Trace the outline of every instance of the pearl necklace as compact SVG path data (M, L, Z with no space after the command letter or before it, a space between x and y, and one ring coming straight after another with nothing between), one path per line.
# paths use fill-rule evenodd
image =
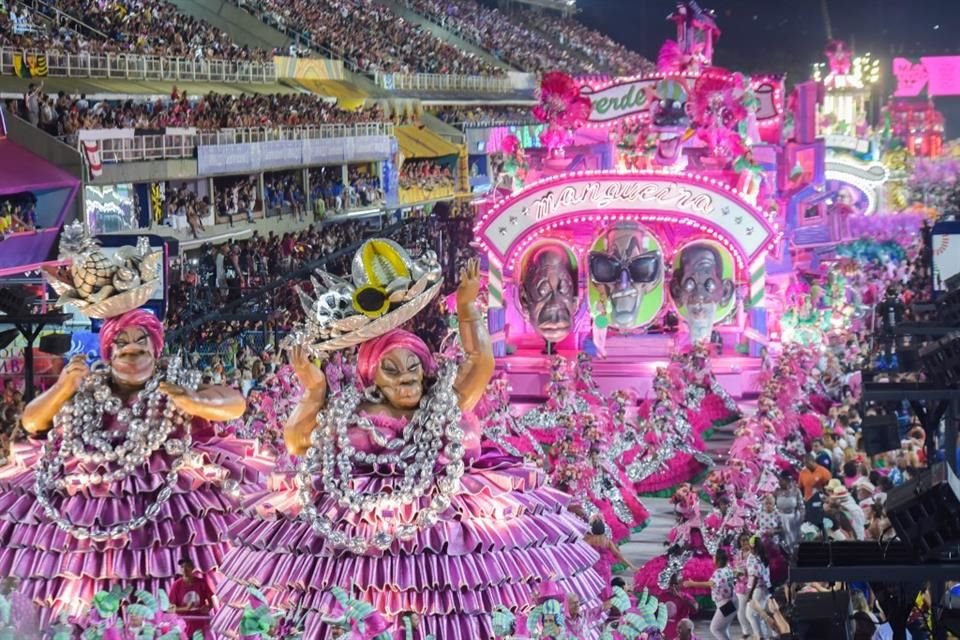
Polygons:
M46 442L35 472L35 497L48 518L59 528L78 539L105 541L123 536L156 518L162 507L171 497L180 471L192 456L192 440L188 429L183 439L173 439L169 437L175 430L190 423L171 401L165 401L158 389L162 380L192 388L196 387L199 376L194 372L183 371L179 357L174 357L164 372L158 369L137 395L131 408L127 410L109 386L109 366L103 361L96 363L72 399L61 407L54 419L55 432L59 434ZM148 463L151 457L162 446L169 455L175 456L155 501L146 507L144 514L129 521L103 528L76 525L62 515L52 502L51 492L79 486L104 484L121 481L135 472L137 467ZM105 473L65 474L63 469L72 458L89 465L114 467ZM115 416L115 428L103 430L104 413Z
M353 386L345 387L317 417L317 427L311 435L311 446L298 466L297 483L303 518L310 522L315 532L334 546L346 548L356 554L363 554L371 546L385 551L396 539L410 540L420 528L434 525L451 503L451 495L457 490L464 471L464 433L460 425L462 414L453 386L457 373L455 362L444 363L436 382L421 402L421 406L397 438L388 439L376 432L376 426L358 413L363 395ZM333 522L319 514L312 489L312 473L319 469L324 491L354 513L365 513L417 503L435 484L436 488L428 506L420 510L415 524L379 525L369 539L361 536L352 537L335 530ZM364 493L353 490L354 462L379 465L390 464L403 471L402 480L390 492ZM376 454L359 452L349 443L349 427L358 427L370 434L374 443L388 448L390 453ZM434 470L439 460L441 448L449 460L442 477L434 479Z

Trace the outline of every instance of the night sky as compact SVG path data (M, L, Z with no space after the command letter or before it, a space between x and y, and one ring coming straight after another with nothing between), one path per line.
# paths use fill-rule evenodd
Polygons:
M823 51L828 37L820 0L700 0L701 7L715 9L721 33L714 64L747 72L787 72L789 80L807 79L813 62L824 61ZM915 57L922 55L960 55L960 0L826 0L833 38L847 41L859 53L869 52L881 60L884 76L880 91L884 94L893 89L889 62L894 56ZM665 18L675 6L674 0L578 0L579 20L654 60L664 39L674 37L675 29ZM947 115L949 134L960 137L960 98L938 99L937 106Z

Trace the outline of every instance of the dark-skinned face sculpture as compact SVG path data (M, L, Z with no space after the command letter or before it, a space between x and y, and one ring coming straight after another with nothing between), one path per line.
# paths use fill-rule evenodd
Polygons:
M633 329L637 327L637 318L644 296L651 291L660 283L662 276L662 257L659 251L646 248L648 232L638 225L631 223L620 223L609 229L604 236L604 249L592 251L589 257L590 279L594 286L607 301L610 313L610 326L620 329Z
M682 249L670 283L671 295L678 309L689 325L692 342L698 342L709 338L712 332L714 323L722 318L717 317L719 309L731 303L734 293L734 284L731 279L723 277L723 260L719 249L710 243L699 242L688 245Z
M558 242L550 242L534 247L523 262L519 276L519 303L524 316L533 326L537 333L550 343L560 342L570 334L578 305L578 286L577 267L574 257L564 245Z

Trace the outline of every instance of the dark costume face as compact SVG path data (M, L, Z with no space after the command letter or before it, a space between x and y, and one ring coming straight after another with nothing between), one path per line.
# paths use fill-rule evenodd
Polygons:
M611 311L611 325L618 328L633 328L644 295L656 286L662 273L662 261L659 251L644 250L645 231L634 225L618 225L607 232L605 238L606 250L591 252L589 266L591 280L609 302Z
M686 308L686 318L695 341L709 337L719 308L729 303L734 293L734 286L732 280L723 278L723 266L721 257L715 248L706 244L693 244L683 249L680 256L680 264L671 281L670 288L672 296L677 306Z
M577 275L576 268L563 245L545 245L537 249L527 262L524 270L521 274L519 297L522 310L525 316L534 326L538 334L551 343L561 342L572 330L574 317L578 306Z

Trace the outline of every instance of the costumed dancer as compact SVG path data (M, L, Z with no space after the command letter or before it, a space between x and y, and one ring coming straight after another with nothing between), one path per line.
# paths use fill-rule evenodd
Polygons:
M27 405L21 420L31 436L46 436L45 444L36 439L17 446L11 463L0 470L0 574L19 577L21 591L41 607L41 622L45 626L61 614L71 615L83 612L98 592L127 587L153 594L170 587L178 575L178 562L185 557L209 580L214 580L228 546L224 532L235 520L232 498L240 483L257 481L269 462L254 457L252 444L216 436L208 421L232 421L245 411L243 395L226 387L198 386L199 373L185 370L177 357L162 361L163 327L154 315L136 308L150 298L158 282L160 257L142 238L136 250L125 247L114 260L105 256L79 226L65 227L60 249L74 259L70 271L47 274L63 302L70 302L89 317L105 319L100 332L100 360L89 369L81 356L70 361L54 385Z
M703 526L700 513L700 498L689 483L683 483L671 498L677 523L668 535L666 553L648 560L634 575L634 590L647 589L664 602L674 601L676 608L686 610L691 605L674 597L675 586L688 581L705 582L714 570L713 561L705 543L702 531ZM696 587L684 588L686 594L706 604L709 587Z
M618 461L626 470L629 480L633 482L638 495L670 495L683 483L693 480L713 465L712 460L699 448L703 446L692 432L692 427L674 393L676 385L670 371L662 368L657 370L653 383L655 397L641 407L639 434L636 446L624 451Z
M600 519L605 523L614 542L620 543L628 539L631 533L644 527L650 514L635 496L629 480L615 458L624 448L622 437L628 429L618 420L623 416L609 407L592 378L589 359L579 358L576 379L571 381L569 365L565 359L558 357L552 361L546 404L523 415L521 423L543 447L542 461L553 485L574 497L573 509L589 521Z
M692 345L689 351L673 357L673 366L677 366L682 374L679 378L684 382L684 403L688 410L695 433L699 436L708 437L708 432L714 428L728 424L738 419L741 412L736 402L726 389L721 385L710 365L710 349L706 342L697 342Z
M305 637L321 640L337 637L325 619L335 602L327 591L336 585L371 606L394 625L402 613L418 615L417 640L429 634L444 640L473 640L493 637L492 614L497 605L516 610L529 607L539 584L554 579L565 592L577 595L587 621L598 618L602 581L593 569L599 555L582 540L586 527L567 511L568 497L547 486L543 471L496 453L480 453L480 425L469 416L494 372L492 350L476 300L480 286L477 262L471 261L462 273L456 298L464 360L436 359L419 337L397 328L429 304L441 289L440 267L431 253L416 263L392 240L365 241L354 258L351 282L324 273L312 297L303 296L310 323L291 341L292 362L306 392L284 430L288 449L303 456L294 482L278 476L269 490L248 501L251 520L230 530L236 545L224 563L225 581L218 593L225 606L216 615L213 628L222 632L235 628L247 585L261 585L272 606L303 609ZM360 344L355 385L344 385L338 395L328 395L325 376L309 357ZM593 639L599 633L589 624L580 638Z

